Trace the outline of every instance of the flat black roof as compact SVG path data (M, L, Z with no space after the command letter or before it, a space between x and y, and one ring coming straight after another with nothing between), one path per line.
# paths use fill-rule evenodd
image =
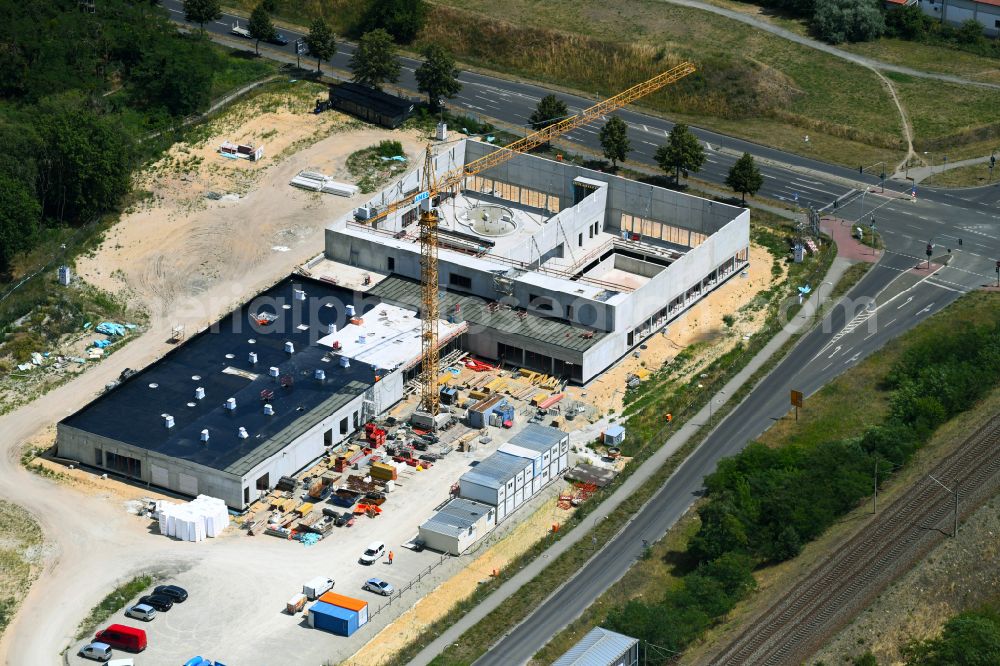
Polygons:
M349 368L340 367L316 341L327 334L327 324L345 325L347 303L362 311L360 296L352 291L294 274L258 295L213 325L66 419L62 424L154 452L241 476L286 446L290 441L374 385L375 367L353 360ZM272 390L274 396L265 401L274 407L274 416L264 415L261 391ZM268 325L259 325L254 317L262 312L272 313L278 318ZM236 398L236 410L227 410L224 405L228 398ZM176 425L167 429L163 414L172 415ZM313 378L316 368L325 370L325 381ZM199 440L203 428L211 433L207 444ZM245 427L250 438L240 440L237 429ZM197 387L205 388L205 399L195 399ZM306 300L296 300L294 290L304 291ZM269 376L271 366L279 368L279 378ZM282 377L293 380L290 387L282 387ZM257 353L257 364L250 364L249 353ZM286 341L294 345L294 353L285 352ZM366 310L376 305L369 301Z
M413 110L414 103L407 99L402 98L352 82L345 82L330 86L330 100L338 99L351 102L388 116L397 116L409 113Z

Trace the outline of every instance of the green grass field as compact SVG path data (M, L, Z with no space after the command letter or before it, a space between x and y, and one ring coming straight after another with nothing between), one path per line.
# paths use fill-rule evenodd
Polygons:
M971 187L987 185L991 182L991 175L987 163L982 163L948 170L934 175L922 181L921 185L933 187ZM994 168L993 179L1000 177L1000 170Z

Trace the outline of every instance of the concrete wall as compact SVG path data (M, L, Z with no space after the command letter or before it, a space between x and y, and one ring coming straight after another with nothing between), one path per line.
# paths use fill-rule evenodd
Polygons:
M420 190L423 179L423 154L421 154L415 169L403 175L398 181L387 187L366 202L362 206L381 208L398 199L403 195ZM448 150L436 156L433 161L435 176L438 180L449 172L462 168L465 162L466 142L460 142L450 146ZM379 228L397 231L401 229L401 218L403 214L415 206L410 206L396 212L378 223Z
M304 468L325 454L324 433L331 430L333 447L345 440L354 432L354 413L358 414L360 426L364 424L363 404L366 399L374 401L377 412L383 412L403 397L403 378L401 372L394 372L385 376L364 394L358 396L332 414L327 416L298 437L287 447L277 454L261 462L241 478L242 488L248 488L251 502L264 492L256 490L256 481L264 475L268 474L268 485L273 488L281 476L291 475ZM347 417L347 434L340 434L340 422Z
M632 329L659 311L667 304L701 282L705 277L726 261L749 246L749 210L744 209L740 214L698 246L690 250L664 270L634 292L628 300L615 309L616 330Z
M647 184L565 163L530 156L518 155L499 166L489 170L481 175L515 185L552 193L560 198L563 206L573 200L573 180L580 177L608 183L606 214L607 225L620 228L619 222L622 213L660 220L669 224L708 235L723 227L740 213L739 208ZM465 142L465 152L468 160L477 159L497 149L493 146L472 140Z
M89 433L61 423L57 425L57 450L60 457L76 460L86 465L103 469L104 452L110 452L140 460L141 474L137 481L162 487L180 494L193 496L203 494L222 499L229 506L238 510L244 508L244 489L249 489L249 501L257 500L256 480L267 473L269 486L273 487L281 476L293 474L325 454L324 432L333 429L333 445L341 442L354 432L353 419L354 411L361 415L363 401L367 398L375 400L379 410L385 410L401 398L403 391L402 373L396 372L388 375L378 382L368 394L362 394L297 437L285 448L263 461L242 477ZM348 420L348 434L340 435L339 423L346 416ZM97 463L95 451L99 447L102 451L102 464ZM154 479L154 466L167 477Z
M133 480L148 485L152 483L152 466L166 470L167 481L161 486L178 493L194 495L203 494L222 499L231 507L242 508L241 479L237 476L190 462L143 449L59 423L57 427L57 450L60 457L78 461L85 465L107 470L103 463L108 452L140 460L141 465L140 476ZM186 484L192 477L196 483L195 492L181 493L182 481ZM97 463L95 449L101 449L103 462ZM182 480L182 474L189 478Z
M1000 19L1000 7L969 0L918 0L918 4L924 13L954 27L969 19L977 20L983 27L984 34L993 37L1000 36L1000 27L998 23Z

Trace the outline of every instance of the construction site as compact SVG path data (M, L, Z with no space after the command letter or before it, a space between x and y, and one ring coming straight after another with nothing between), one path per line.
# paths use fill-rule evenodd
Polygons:
M179 541L214 540L226 533L218 508L227 505L239 543L225 548L270 553L280 561L319 562L299 549L315 545L332 561L313 573L350 589L368 584L354 558L373 550L376 564L397 562L396 591L379 607L341 595L323 594L322 581L284 587L286 617L307 610L301 625L355 639L322 650L345 659L365 645L363 627L426 576L444 582L515 530L519 519L554 527L629 463L619 452L627 431L598 392L588 401L587 390L666 337L666 327L736 276L746 277L751 257L749 210L531 154L530 150L691 72L686 64L504 148L464 137L449 142L444 129L411 169L374 196L327 223L323 251L205 328L175 341L174 349L57 423L55 459L145 488L149 497L137 511L153 520L154 530ZM357 189L347 185L337 196L355 197ZM285 620L259 635L287 630ZM272 570L272 582L290 577ZM306 640L303 655L317 649Z

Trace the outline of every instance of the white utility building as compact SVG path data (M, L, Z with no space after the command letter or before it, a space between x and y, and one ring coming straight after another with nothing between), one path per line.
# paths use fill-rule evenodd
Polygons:
M437 551L458 556L492 531L496 521L496 508L490 505L462 498L456 498L449 501L419 527L419 537L427 547Z

